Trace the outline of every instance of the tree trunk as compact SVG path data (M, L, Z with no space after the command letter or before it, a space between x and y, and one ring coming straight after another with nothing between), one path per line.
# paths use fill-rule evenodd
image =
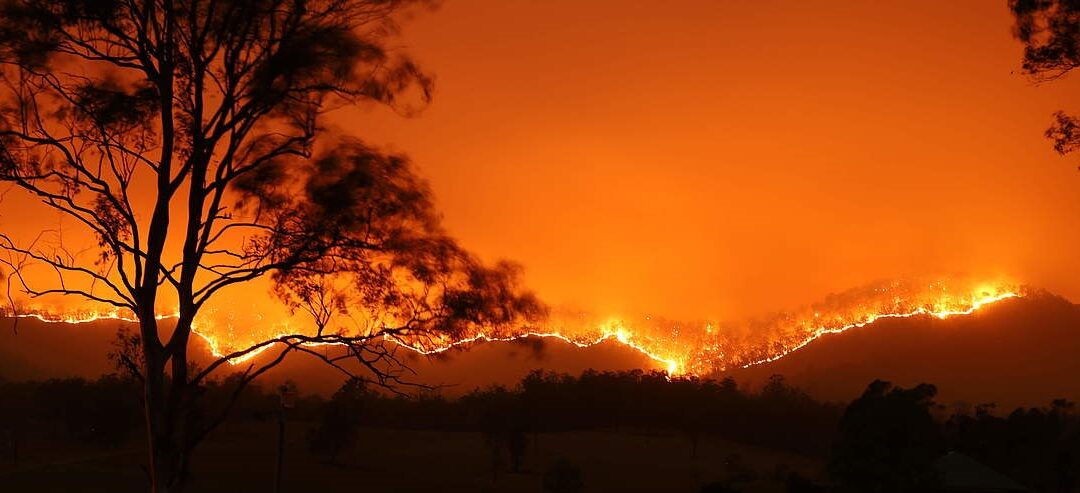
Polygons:
M171 378L167 371L167 358L165 349L144 343L144 413L146 425L151 492L156 493L176 493L182 490L185 483L189 451L183 436L183 422L184 416L181 406L181 399L175 378ZM173 358L186 359L181 355L173 355ZM174 363L173 371L177 370Z
M173 448L168 416L166 409L164 365L159 361L161 357L147 353L144 357L145 361L144 384L144 412L146 427L149 465L148 466L152 492L157 493L175 492L176 490L170 487L176 480L172 467L173 459L170 452Z
M177 493L183 489L187 473L187 466L190 453L181 430L183 415L165 394L166 374L162 372L146 380L158 380L146 386L146 415L150 465L151 492L156 493Z
M274 474L274 481L272 493L280 493L283 467L285 435L285 409L283 405L279 410L278 415L278 431L277 450ZM335 460L338 452L335 450L333 456Z

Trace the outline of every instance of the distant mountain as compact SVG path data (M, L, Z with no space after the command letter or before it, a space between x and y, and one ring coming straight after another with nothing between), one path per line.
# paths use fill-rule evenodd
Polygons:
M882 320L865 327L823 337L775 362L729 372L739 383L755 387L776 373L818 398L846 401L858 396L870 381L878 377L903 386L926 382L939 386L941 403L964 401L970 404L996 402L1001 408L1044 404L1059 396L1080 402L1080 307L1054 295L1040 294L996 303L970 315L939 320L930 316ZM611 370L656 367L647 357L611 341L581 350L557 340L528 339L520 342L477 344L429 358L402 350L399 354L416 372L408 380L431 385L446 385L446 392L455 394L491 384L512 385L532 369L541 368L576 374L586 369ZM17 335L9 319L0 321L0 379L17 380L72 376L94 377L114 370L107 357L121 322L105 321L76 325L43 323L29 318L19 321ZM310 356L296 355L265 376L264 383L271 384L287 379L296 380L305 391L328 393L340 386L344 376ZM196 338L192 353L198 361L207 361L206 346Z
M615 370L652 367L648 358L613 341L582 349L557 340L531 338L516 342L465 345L434 356L424 356L405 350L398 351L397 356L416 373L403 375L403 380L443 388L445 393L456 394L495 384L512 386L531 370L541 368L576 374L588 369ZM80 324L46 323L33 319L21 319L15 327L11 319L0 319L0 379L19 380L73 377L93 378L116 370L109 358L118 330L125 326L134 331L134 324L106 320ZM312 356L295 353L260 379L269 386L287 379L296 381L304 391L328 394L340 387L346 376ZM191 355L197 364L205 365L210 359L209 347L199 338L193 337ZM233 370L242 371L246 366L235 366ZM269 358L268 353L256 360Z
M976 404L994 402L1004 409L1018 406L1043 405L1058 397L1080 401L1080 306L1050 294L1040 294L999 302L970 315L940 319L924 316L901 319L884 319L865 327L822 337L803 348L774 362L729 372L737 381L759 384L775 373L783 375L787 381L820 398L846 401L858 396L873 379L878 378L906 386L924 382L935 384L939 390L939 402Z
M0 320L0 378L11 380L39 379L74 376L95 377L113 370L107 355L112 349L112 343L120 327L127 324L116 321L101 321L79 324L44 323L35 319L23 319L16 321L9 318Z

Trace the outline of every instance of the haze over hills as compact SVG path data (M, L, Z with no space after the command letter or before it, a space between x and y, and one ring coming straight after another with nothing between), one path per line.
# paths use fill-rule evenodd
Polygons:
M865 327L823 337L777 361L725 373L743 384L755 386L777 373L817 398L846 401L858 396L869 382L878 377L905 386L927 381L939 386L941 403L966 402L972 404L995 402L1005 409L1020 405L1040 405L1059 397L1080 401L1080 334L1080 308L1066 300L1043 292L1025 297L1000 302L969 315L939 319L928 316L880 320ZM613 341L586 348L575 347L558 340L532 338L516 342L475 344L431 358L401 351L402 358L416 373L409 380L430 385L446 385L445 392L454 394L493 384L512 385L531 369L539 368L576 374L589 368L600 370L652 369L658 366L646 357ZM104 321L74 325L21 320L15 332L9 320L0 325L0 378L15 380L76 376L93 377L114 370L107 356L122 322ZM269 373L263 383L293 379L306 391L329 393L338 387L345 376L309 356L296 355ZM197 360L205 361L208 356L206 345L199 343Z

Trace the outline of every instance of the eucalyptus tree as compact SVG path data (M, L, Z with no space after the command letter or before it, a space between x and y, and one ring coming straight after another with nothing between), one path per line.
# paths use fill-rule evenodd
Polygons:
M391 49L397 16L416 2L402 0L2 0L0 10L0 176L10 189L4 205L20 204L9 195L16 191L66 218L95 240L92 255L77 255L55 242L42 242L10 232L0 236L9 281L26 296L67 295L130 312L139 325L123 358L142 381L152 488L159 492L182 490L194 448L227 416L229 404L210 410L200 399L202 386L230 362L260 353L245 365L234 394L291 353L308 353L349 374L389 386L400 382L393 341L444 341L481 328L498 328L543 316L543 306L517 283L517 268L507 262L486 267L445 233L432 202L429 188L403 156L384 153L355 137L325 130L326 112L346 104L385 104L404 112L429 100L433 80L406 55ZM277 298L311 319L310 325L239 348L198 369L189 354L193 324L210 299L262 279L270 283ZM51 276L29 275L31 265L47 265ZM311 349L315 344L335 344L344 349L333 353ZM173 313L175 320L162 321L163 312Z

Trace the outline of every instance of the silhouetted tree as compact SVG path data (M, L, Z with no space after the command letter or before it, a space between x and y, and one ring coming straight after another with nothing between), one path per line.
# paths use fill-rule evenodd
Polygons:
M904 389L877 379L869 385L865 392L848 406L840 422L839 431L829 466L829 472L839 487L846 491L879 492L887 493L898 492L923 491L933 486L936 480L935 461L943 452L944 441L940 431L931 414L937 389L929 384L921 384L911 389Z
M555 461L545 472L542 479L543 491L550 493L576 493L581 492L584 488L584 480L580 468L565 458L562 458Z
M108 447L116 447L125 443L140 423L140 414L137 384L131 380L113 375L105 375L86 388L86 397L77 412L85 422L82 426L82 439L97 446Z
M390 51L385 43L395 33L394 16L413 0L3 0L0 4L0 180L66 218L92 240L91 256L68 251L60 237L45 242L0 235L10 281L28 296L71 295L131 313L138 321L138 378L142 382L152 490L177 491L183 487L193 450L227 415L233 404L214 410L199 406L205 381L230 360L266 350L276 350L248 365L233 395L292 352L306 352L351 375L391 384L397 382L393 352L384 341L405 338L441 340L479 325L497 327L542 313L537 301L516 287L517 268L505 263L486 268L443 233L427 187L403 157L384 154L354 139L324 135L324 112L340 104L382 103L406 113L429 98L432 80L407 57ZM193 322L206 304L224 291L265 277L288 305L311 316L310 326L238 349L198 370L193 368L188 354ZM348 348L339 357L309 348L314 343L342 344ZM176 321L163 328L158 311L175 301ZM44 264L56 277L28 276L32 264ZM357 328L334 316L347 310L361 323ZM341 363L345 358L365 371L358 373Z
M528 424L521 394L496 385L495 387L470 393L461 399L463 405L471 409L473 420L483 433L490 452L492 475L493 479L497 478L498 471L502 468L504 457L509 459L510 471L520 473L528 443L527 440Z
M709 423L709 417L706 396L695 395L703 390L702 386L697 379L680 379L672 382L673 389L676 394L675 401L666 403L681 406L680 411L681 417L676 420L676 424L687 437L690 445L689 455L691 459L697 459L700 443Z
M990 405L977 406L973 414L956 414L947 419L945 428L951 448L966 454L1020 482L1037 490L1064 492L1073 490L1077 466L1076 456L1080 451L1080 418L1074 413L1072 403L1060 399L1043 408L1016 409L1004 417L995 416Z
M40 417L61 424L67 436L79 442L100 447L114 447L122 444L132 430L139 425L139 409L134 384L114 376L105 376L94 382L78 378L48 380L36 386L34 398L37 408L34 412Z
M28 383L11 383L0 380L0 395L4 395L0 400L0 443L4 444L3 460L16 467L19 465L20 454L26 428L30 425L32 417L35 413L32 396L33 392L32 385Z
M1009 0L1009 7L1015 17L1014 34L1025 46L1022 66L1024 72L1040 83L1061 78L1080 65L1080 3L1070 0ZM1063 111L1054 114L1055 120L1045 135L1054 142L1054 148L1058 153L1065 155L1080 149L1080 119Z
M309 431L308 440L309 450L314 454L326 457L330 463L336 463L340 454L354 447L357 441L360 423L364 416L365 404L375 397L362 380L350 378L325 404L316 426Z

